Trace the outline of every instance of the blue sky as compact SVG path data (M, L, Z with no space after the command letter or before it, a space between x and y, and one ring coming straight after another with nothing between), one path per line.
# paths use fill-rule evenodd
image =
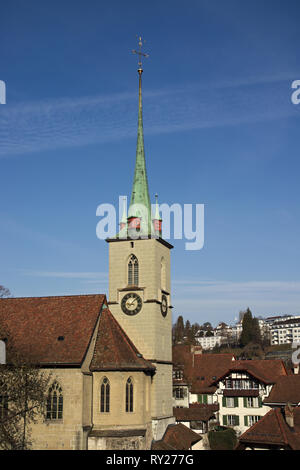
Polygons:
M0 105L0 198L0 281L16 296L65 295L108 291L108 245L96 237L96 208L101 203L118 204L119 195L130 195L134 169L137 120L137 61L130 51L137 47L136 34L142 34L146 40L145 49L150 55L144 66L143 83L144 126L147 167L152 201L157 191L161 203L205 204L205 245L201 251L185 251L184 241L170 240L176 248L172 251L172 297L174 320L180 314L194 322L233 322L239 311L249 306L255 315L289 313L300 314L300 288L299 145L300 107L291 103L292 81L300 79L299 24L300 5L298 0L241 1L237 0L139 1L25 1L14 0L1 6L0 32L1 80L5 81L7 89L7 105Z

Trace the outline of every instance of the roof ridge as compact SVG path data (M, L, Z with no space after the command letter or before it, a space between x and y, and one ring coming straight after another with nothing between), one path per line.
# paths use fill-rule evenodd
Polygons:
M35 296L15 297L11 297L1 298L0 300L11 300L38 299L58 298L83 297L91 297L100 296L104 296L107 294L102 294L98 293L100 294L79 294L63 295L43 296Z
M256 426L257 426L257 424L261 425L263 421L265 421L270 414L272 414L273 411L277 411L273 409L271 409L261 418L243 433L242 436L246 436L248 433L252 432L251 429Z

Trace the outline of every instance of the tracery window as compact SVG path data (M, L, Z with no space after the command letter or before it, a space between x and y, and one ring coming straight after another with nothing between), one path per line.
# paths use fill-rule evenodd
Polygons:
M126 408L126 412L133 412L133 383L131 378L128 378L127 382L126 383L126 405L125 403Z
M101 384L100 391L100 412L109 412L110 410L110 383L106 376L104 377Z
M132 254L129 259L128 266L128 285L131 286L138 286L139 282L139 267L138 260L135 255Z
M46 419L52 420L61 419L63 418L63 396L62 389L59 384L55 381L50 388L48 392L47 402L46 415Z

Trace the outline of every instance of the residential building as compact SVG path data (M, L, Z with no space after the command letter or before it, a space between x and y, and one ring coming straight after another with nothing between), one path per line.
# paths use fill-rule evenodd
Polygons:
M236 448L238 450L300 450L300 407L296 408L292 410L287 406L283 411L278 408L271 409L262 419L240 436L238 444Z
M280 376L272 388L269 395L264 399L264 404L271 407L270 411L257 423L252 426L240 436L237 449L242 450L246 449L293 450L300 450L300 377L298 373L294 375Z
M273 323L269 323L270 336L272 345L285 344L300 343L300 317L293 317L276 319Z
M221 336L216 333L218 332L213 331L213 334L209 336L203 335L205 336L197 336L197 342L203 349L204 350L212 349L216 346L220 346L222 343L222 338Z
M264 400L269 394L273 386L281 376L286 376L287 372L283 362L279 360L245 360L243 361L235 361L217 380L213 381L212 385L217 387L216 394L218 398L219 408L219 420L221 425L233 427L239 435L259 420L271 409L265 404Z

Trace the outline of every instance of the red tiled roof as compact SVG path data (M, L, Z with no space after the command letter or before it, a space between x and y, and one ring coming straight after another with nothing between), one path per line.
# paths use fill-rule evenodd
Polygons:
M213 393L216 391L216 387L211 385L212 381L223 373L231 366L234 355L230 354L193 354L189 345L182 345L181 344L173 346L173 362L176 366L183 365L184 379L191 384L191 393L199 394L204 393Z
M210 419L215 417L214 413L208 406L198 407L181 408L177 407L179 408L174 407L173 410L173 414L175 417L177 422L184 421L182 422L197 421L207 421Z
M193 431L189 428L180 423L178 424L173 424L168 426L162 440L156 442L156 445L159 445L159 443L163 443L163 445L167 445L176 450L187 450L191 449L192 445L193 445L202 440L201 436Z
M173 346L172 351L172 358L174 365L174 369L180 369L184 370L188 365L190 365L192 359L191 352L191 346L189 345L177 344ZM179 366L183 366L183 368L181 367Z
M94 352L90 367L90 371L111 370L140 370L155 371L153 364L143 358L132 342L108 309L104 309L101 313Z
M268 397L265 398L264 403L267 404L285 404L290 403L296 405L300 404L300 375L294 375L282 376L278 378L275 384L274 384Z
M194 368L193 368L191 392L197 394L213 393L216 391L216 387L212 386L213 380L226 371L232 365L234 356L231 354L205 354L201 355L196 355L194 358Z
M300 407L294 409L294 428L289 427L280 408L276 408L271 410L255 424L249 428L246 432L241 435L239 439L238 449L244 446L276 446L288 448L295 450L300 450Z
M272 359L268 360L238 360L233 362L228 369L212 383L216 384L227 376L232 372L236 372L239 371L243 372L245 371L258 380L266 384L271 384L275 383L280 376L287 376L287 371L283 361L276 359Z
M168 450L166 451L174 450L178 450L166 443L161 440L159 441L153 441L151 449L154 450Z
M60 365L65 364L80 365L84 359L91 337L96 325L99 314L106 299L105 295L86 295L53 297L17 298L0 299L0 324L4 330L7 337L7 359L8 362L13 349L28 361L44 365Z

